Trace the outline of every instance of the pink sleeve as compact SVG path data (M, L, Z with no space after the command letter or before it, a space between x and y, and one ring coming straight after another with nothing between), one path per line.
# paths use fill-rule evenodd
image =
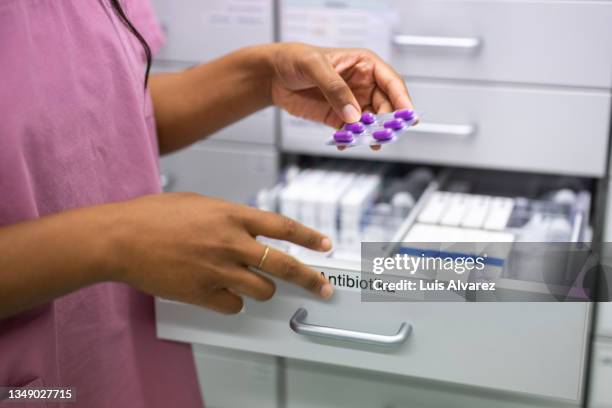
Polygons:
M151 3L150 0L127 0L127 14L133 24L147 41L154 56L158 53L165 41L165 37L162 31L159 21Z

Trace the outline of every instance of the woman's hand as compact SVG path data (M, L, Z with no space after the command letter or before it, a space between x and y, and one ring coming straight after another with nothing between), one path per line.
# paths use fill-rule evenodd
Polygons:
M273 103L296 116L324 123L337 129L344 123L359 122L361 111L366 110L377 113L384 113L399 109L414 109L406 86L401 76L373 52L362 49L345 49L323 48L295 43L276 44L272 55L273 77L271 83L271 95Z
M318 297L329 298L334 290L322 275L282 252L270 249L265 257L266 247L254 238L259 235L292 242L314 250L329 251L332 245L326 237L286 217L190 193L175 193L148 196L124 202L76 209L0 228L0 270L3 274L0 289L0 320L92 284L110 281L122 282L154 295L207 307L223 313L237 313L242 309L244 295L263 301L274 295L275 284L268 276L274 276L304 287ZM261 264L261 273L250 269Z
M301 286L320 298L329 298L334 290L322 275L281 251L270 249L261 266L262 274L249 269L259 265L267 248L254 238L259 235L292 242L313 250L326 251L331 250L331 242L325 236L290 219L279 215L190 193L178 193L151 196L108 206L108 211L114 211L116 230L112 238L115 263L111 279L123 282L154 295L202 306L224 313L238 313L243 305L242 295L259 300L271 299L275 291L275 283L267 276L274 276Z
M150 83L160 148L162 154L175 151L207 136L257 111L274 104L297 116L316 121L338 128L345 122L357 122L363 109L380 114L399 109L413 109L404 80L387 64L373 52L362 49L344 49L322 48L296 43L275 43L244 48L217 59L178 73L152 75Z

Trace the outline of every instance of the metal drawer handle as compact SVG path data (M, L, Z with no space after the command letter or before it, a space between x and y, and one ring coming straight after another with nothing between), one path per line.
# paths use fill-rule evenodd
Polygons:
M467 138L473 136L476 132L476 127L473 125L452 125L432 123L421 123L416 126L410 129L409 131L414 133L443 135L455 137L460 138Z
M412 331L412 325L405 322L401 324L396 334L390 335L383 335L349 330L310 324L304 322L308 311L304 308L299 308L294 314L290 320L290 327L296 333L308 336L314 336L334 339L375 345L380 346L396 346L404 343Z
M393 44L397 46L411 46L424 47L447 48L451 48L469 50L473 50L479 48L483 42L478 38L474 38L468 37L464 38L458 37L448 37L426 36L405 35L402 34L393 36Z

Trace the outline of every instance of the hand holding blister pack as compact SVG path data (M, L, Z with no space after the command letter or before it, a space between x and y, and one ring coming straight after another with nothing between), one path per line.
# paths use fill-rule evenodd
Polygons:
M405 109L379 115L369 112L364 112L359 122L346 124L334 133L330 141L327 142L328 145L340 147L352 147L362 145L376 146L396 142L401 135L418 122L418 117L414 110L409 109Z

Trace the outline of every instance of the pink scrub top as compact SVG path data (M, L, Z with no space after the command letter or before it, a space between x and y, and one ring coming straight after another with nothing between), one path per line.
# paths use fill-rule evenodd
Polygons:
M140 44L120 21L107 0L0 0L0 226L32 219L73 208L120 201L160 191L156 134L150 95L144 89L144 53ZM156 339L153 298L122 284L104 283L85 288L24 313L0 321L0 386L68 386L76 388L76 403L32 403L33 407L198 407L202 406L190 345ZM156 51L162 44L162 35L148 0L121 0L127 15ZM17 407L25 405L0 402L0 406Z

